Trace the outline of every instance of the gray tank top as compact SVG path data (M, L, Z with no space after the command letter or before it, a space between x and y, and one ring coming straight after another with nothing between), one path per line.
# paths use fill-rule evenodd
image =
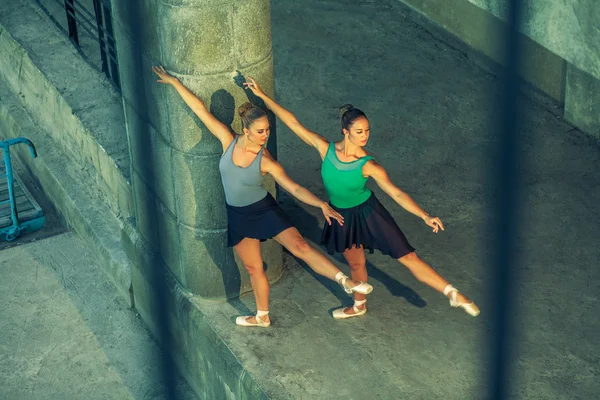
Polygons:
M263 177L260 170L263 149L260 150L252 163L247 167L243 168L238 166L233 163L233 151L239 137L236 137L231 143L225 152L221 157L219 167L227 204L236 207L241 207L249 205L263 199L268 193L261 185Z

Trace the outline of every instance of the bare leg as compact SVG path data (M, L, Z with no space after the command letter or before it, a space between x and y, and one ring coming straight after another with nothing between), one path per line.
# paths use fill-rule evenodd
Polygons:
M364 249L362 246L358 247L353 246L351 249L347 249L343 254L351 270L351 276L353 280L367 282L368 276L366 265L366 259ZM361 301L366 299L366 295L358 293L354 293L354 301ZM355 314L354 307L348 307L344 309L344 314ZM357 305L358 310L362 310L366 308L366 304Z
M408 268L415 278L431 287L442 294L444 290L449 283L427 263L418 257L414 251L397 260L402 264ZM470 301L467 297L460 293L458 293L457 300L463 303L469 303Z
M315 272L332 280L335 280L335 276L341 271L323 254L308 244L300 234L296 228L292 227L287 229L276 236L275 239L296 257L306 262ZM360 283L349 279L346 283L347 287L352 287L356 286Z
M267 277L263 267L263 262L260 250L260 241L256 239L245 238L234 247L249 274L251 283L256 301L257 310L265 311L269 311L269 285ZM256 317L252 316L246 320L251 323L256 323ZM270 322L268 315L260 318L265 322Z

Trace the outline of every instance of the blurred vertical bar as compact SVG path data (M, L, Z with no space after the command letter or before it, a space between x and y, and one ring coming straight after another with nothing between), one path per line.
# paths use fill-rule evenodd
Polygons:
M65 7L68 26L69 37L79 46L79 42L77 30L77 23L75 17L75 11L74 4L73 0L64 0L64 5Z
M176 368L173 357L173 343L170 324L169 311L172 301L167 285L165 265L155 256L150 255L147 268L149 272L148 280L153 291L150 295L152 299L150 300L155 324L155 333L161 346L161 362L158 380L165 383L165 400L174 400L178 398L175 388L176 384ZM131 95L136 99L128 99L135 104L140 115L147 116L149 112L148 101L146 94L144 77L148 75L144 70L143 53L143 44L149 40L143 33L149 31L141 25L149 22L141 18L143 14L139 3L145 0L127 0L129 8L125 23L129 26L133 42L137 44L131 47L130 62L128 66L130 73L124 74L133 81L126 83L131 89ZM138 127L136 131L129 132L133 135L144 136L145 140L130 140L130 146L137 146L141 148L131 149L131 153L143 154L150 160L155 160L153 148L147 136L147 130L143 127ZM156 228L157 214L157 207L143 207L138 209L138 216L140 220L151 221ZM146 176L149 182L156 182L155 162L150 162L147 167ZM157 254L161 255L158 239L151 236L147 239L151 249ZM148 204L156 204L152 199Z
M99 0L94 0L93 2L95 13L98 32L98 38L102 64L101 68L109 80L111 80L110 73L108 67L108 59L106 51L106 42L104 30L103 18L103 14L102 7Z
M110 71L111 81L114 82L118 90L121 90L119 78L119 73L117 61L116 42L113 40L114 36L113 25L111 13L111 8L110 3L102 2L101 9L102 7L104 18L104 26L108 34L106 39L108 56L108 60L110 64Z
M520 91L520 79L518 75L521 53L519 31L521 16L521 0L507 0L507 22L503 38L499 42L504 43L506 71L501 78L500 92L500 106L497 114L489 116L496 140L496 146L491 174L494 189L492 216L492 265L493 269L490 287L492 319L492 333L488 344L491 354L487 389L489 393L488 398L498 400L507 398L510 388L510 374L515 347L514 334L516 311L516 275L518 259L517 251L518 225L518 213L520 209L520 137L519 132L521 127L519 103Z

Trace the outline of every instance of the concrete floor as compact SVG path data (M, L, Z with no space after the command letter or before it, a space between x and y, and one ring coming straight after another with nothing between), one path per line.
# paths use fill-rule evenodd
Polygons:
M336 285L316 278L294 259L286 257L288 272L272 289L272 328L263 331L234 327L232 318L254 307L251 294L232 304L197 301L199 307L250 373L273 399L484 399L490 302L487 296L491 273L490 183L487 179L488 156L494 142L487 112L496 106L498 81L447 44L406 18L405 9L395 0L353 2L326 0L273 0L272 5L273 37L277 99L312 129L331 139L338 138L337 108L348 101L363 109L371 119L372 137L369 148L397 184L429 211L444 220L446 232L436 235L376 189L379 198L392 213L419 254L480 305L483 314L474 319L450 307L442 296L421 284L395 261L376 253L368 258L374 292L369 299L369 311L365 317L344 321L333 321L328 312L351 300ZM600 222L600 144L556 117L552 104L524 99L522 108L526 116L522 146L526 163L522 172L524 205L520 212L519 273L515 367L510 384L513 399L594 399L600 394L598 297L600 277L597 227ZM0 252L0 332L0 397L10 399L62 398L69 399L152 399L164 396L162 385L154 380L157 349L140 321L117 296L76 237L69 233ZM279 159L293 178L324 198L319 157L280 124L278 130ZM317 210L302 205L283 194L282 205L309 240L318 240L322 219ZM179 386L184 399L191 395L185 385Z
M213 309L217 327L254 376L274 398L319 399L484 399L490 321L491 249L495 242L490 224L491 184L488 178L489 158L494 141L489 114L497 106L499 82L458 51L406 18L406 10L394 0L355 2L332 0L279 0L272 3L273 37L277 99L311 129L333 140L340 137L336 110L347 101L364 110L371 120L372 136L368 147L396 183L425 208L445 221L446 231L436 235L418 219L403 210L377 189L380 200L392 213L419 255L479 304L483 312L476 320L450 307L442 296L417 282L408 271L395 261L376 253L368 257L374 291L369 300L369 313L361 319L333 321L327 311L351 300L331 284L319 284L291 259L291 273L273 287L271 313L274 326L268 331L251 331L232 327L229 318L237 310ZM513 345L516 354L510 392L513 399L591 399L600 396L599 345L600 253L597 228L600 224L600 147L598 142L562 121L552 103L521 99L525 119L521 147L524 163L520 177L523 183L519 238L518 297L514 314L517 319ZM324 197L318 155L279 124L277 132L279 159L293 179ZM299 204L283 194L282 204L299 228L309 239L318 240L322 218L317 210ZM254 309L252 295L241 298L249 309Z
M61 399L166 399L157 366L160 360L158 348L142 321L116 292L113 285L103 273L85 246L73 232L60 235L2 250L0 254L0 339L0 398L8 400ZM181 399L193 399L193 393L180 378L177 390Z

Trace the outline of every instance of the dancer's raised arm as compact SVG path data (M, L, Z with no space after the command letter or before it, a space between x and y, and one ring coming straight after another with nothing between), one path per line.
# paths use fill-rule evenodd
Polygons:
M280 105L272 99L262 90L257 82L253 78L248 77L249 82L244 82L244 87L251 90L258 97L262 99L270 110L289 128L301 139L306 143L316 149L320 153L323 158L326 153L329 143L327 140L317 133L311 131L301 124L294 114Z
M233 139L233 136L229 129L215 117L210 112L206 107L202 100L199 98L186 87L175 77L171 75L161 66L155 66L151 68L161 78L157 81L160 83L171 85L175 88L181 97L185 102L215 137L221 141L223 148L224 152Z

